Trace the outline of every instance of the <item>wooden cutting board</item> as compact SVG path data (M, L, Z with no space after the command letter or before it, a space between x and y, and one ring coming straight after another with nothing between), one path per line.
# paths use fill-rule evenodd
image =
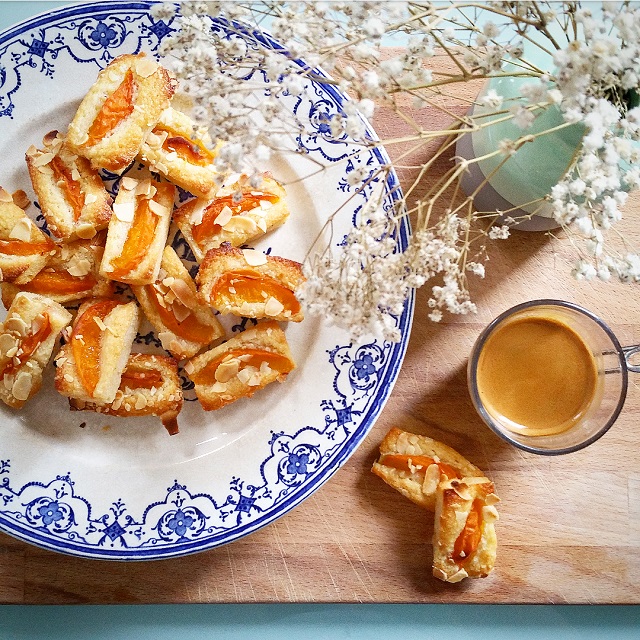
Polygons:
M485 281L473 284L473 296L479 307L478 315L447 318L438 326L427 320L427 292L418 292L414 324L406 358L393 392L378 421L362 445L332 479L299 507L269 526L233 544L185 558L141 563L113 563L74 558L35 548L0 533L0 603L146 603L257 602L640 603L640 375L631 375L626 405L616 424L603 438L583 451L552 459L524 453L502 442L484 425L473 409L466 387L466 362L472 344L483 327L504 309L530 299L552 297L576 302L594 311L610 324L623 344L640 344L640 285L577 283L569 274L575 255L566 238L552 239L544 235L515 232L509 240L492 244ZM501 498L497 568L488 578L448 586L431 577L433 516L404 499L369 471L381 439L391 426L431 436L459 450L493 480ZM629 238L640 238L640 197L634 196L625 208L628 219L621 227ZM407 130L383 109L376 116L375 127L382 138L401 136ZM464 114L475 87L448 99L450 108ZM415 116L440 128L442 116L427 108ZM408 147L396 144L387 148L392 157L399 157ZM421 162L428 156L419 150L408 157ZM434 168L444 172L450 159ZM405 183L411 169L402 172Z

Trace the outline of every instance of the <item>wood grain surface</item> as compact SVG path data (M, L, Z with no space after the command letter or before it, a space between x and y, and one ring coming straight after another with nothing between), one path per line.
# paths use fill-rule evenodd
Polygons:
M405 361L390 399L368 437L336 475L305 502L274 523L241 540L213 550L178 559L138 563L120 563L74 558L36 548L0 534L0 603L160 603L239 602L598 603L640 603L640 375L631 375L626 406L613 428L597 442L582 451L559 457L542 457L522 452L504 443L485 426L475 412L467 392L466 365L471 346L484 325L510 306L531 299L553 297L575 302L591 309L609 323L623 344L640 344L640 298L638 285L576 282L569 273L576 254L566 239L514 231L510 239L490 246L486 279L473 283L472 291L479 308L477 315L446 318L437 326L427 319L427 292L418 292L414 324ZM497 528L499 547L496 568L488 578L447 585L431 577L433 516L406 500L370 472L380 440L391 426L434 437L457 449L488 474L501 498ZM621 227L629 238L640 238L640 198L630 197ZM406 127L382 109L376 116L375 127L382 138L399 136ZM427 108L413 115L433 127L442 125L441 113ZM476 88L450 99L450 108L463 114ZM408 149L394 145L387 149L394 158ZM425 160L425 150L409 154L415 161ZM401 174L403 182L410 178L410 167ZM447 158L434 171L446 171Z

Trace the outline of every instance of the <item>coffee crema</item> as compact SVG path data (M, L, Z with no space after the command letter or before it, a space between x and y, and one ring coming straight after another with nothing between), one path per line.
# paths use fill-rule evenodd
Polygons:
M552 435L564 432L583 419L598 394L601 385L597 362L587 344L570 326L553 317L532 315L517 317L496 328L490 335L483 346L478 362L476 378L480 398L489 414L511 431L531 436Z

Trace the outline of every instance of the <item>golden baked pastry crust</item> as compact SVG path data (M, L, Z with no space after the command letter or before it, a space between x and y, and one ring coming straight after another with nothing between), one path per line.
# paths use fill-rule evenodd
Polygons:
M416 504L434 512L436 504L436 490L443 472L440 468L430 469L421 463L410 464L407 470L384 464L385 456L419 456L439 461L454 469L459 477L484 477L483 472L450 447L427 436L409 433L393 426L380 444L380 459L373 464L372 472Z
M433 547L434 551L433 574L437 578L447 582L458 582L467 577L487 577L493 568L496 560L497 546L495 523L498 518L498 513L494 505L499 501L492 482L485 478L448 479L440 484L437 492Z
M70 313L57 303L41 295L21 292L14 299L0 328L0 399L7 405L17 409L22 407L41 388L43 371L50 359L59 334L71 321L72 317ZM42 330L42 340L35 340L27 357L20 357L24 347Z
M122 374L121 382L113 402L104 404L70 398L69 403L72 410L87 410L114 416L123 417L158 416L170 434L175 436L179 431L177 417L183 407L183 394L178 373L177 362L169 356L150 354L132 353ZM146 377L151 379L147 382L143 381Z
M167 246L164 250L159 276L154 284L142 286L131 286L147 318L155 328L164 348L179 360L192 357L208 345L218 341L224 337L224 330L210 307L202 303L198 298L195 284L186 268L171 247ZM153 299L160 301L178 324L185 328L180 336L166 324ZM210 327L210 339L193 339L201 332L194 330L194 323L203 328Z
M103 277L134 285L143 285L155 282L159 272L163 251L166 245L175 197L175 186L165 182L159 183L148 180L138 181L131 178L123 178L114 205L114 213L109 224L105 249L99 271ZM139 207L148 207L156 219L151 241L139 250L140 255L135 267L121 274L117 268L117 261L128 248L129 233L138 223L136 214Z
M67 139L72 151L89 159L94 168L104 168L120 174L137 156L145 138L157 123L162 112L168 107L176 87L176 82L162 66L143 53L121 55L99 73L96 81L89 90L82 101L69 127ZM126 80L128 70L132 73L134 89L133 94L133 110L117 124L101 139L94 142L89 139L88 133L96 118L100 116L104 104L122 85Z
M242 177L239 181L227 186L223 186L212 199L194 199L179 207L174 214L174 220L190 246L198 262L202 261L208 250L219 247L226 241L236 247L249 243L284 223L289 215L284 187L267 174L264 174L261 186L254 189L246 183L246 176ZM273 204L264 199L265 204L257 205L246 211L227 215L223 213L224 207L231 209L238 206L242 206L242 202L235 204L230 200L234 194L240 192L246 194L246 203L253 202L250 198L256 194L264 194L274 199ZM202 238L198 238L198 228L207 217L207 208L212 207L219 208L223 203L230 203L231 207L225 204L215 219L225 223L215 225L211 233L204 234Z
M2 283L1 288L2 302L7 309L19 291L27 291L41 294L61 304L75 303L86 298L109 297L114 294L114 283L101 277L98 271L103 251L105 234L101 232L89 240L79 240L56 247L54 255L50 257L46 265L29 283L18 285L11 283ZM59 274L65 279L69 278L69 286L67 290L59 291L52 287L52 278Z
M296 367L284 333L275 321L267 321L258 324L220 345L189 360L184 369L194 383L196 394L204 410L217 410L241 398L250 397L258 390L275 381L283 381L291 370ZM258 364L249 358L252 353L267 354L267 360L271 356L278 364L279 368ZM208 374L207 365L215 365L216 361L221 363L215 373Z
M44 138L44 149L37 149L34 145L28 149L25 157L32 184L49 229L54 236L68 241L78 238L88 239L107 226L112 212L111 206L112 200L97 172L87 159L72 152L58 132L52 132Z
M51 252L55 251L55 245L49 236L40 230L20 207L15 204L8 193L0 187L0 281L21 284L28 282L43 268L49 259ZM5 243L24 242L34 246L24 249L30 252L23 255L9 253Z
M185 114L171 107L163 111L157 124L147 136L140 150L138 157L152 171L160 173L167 179L197 197L206 198L216 193L222 179L214 167L215 151L210 149L210 139L207 133L201 132L193 121Z
M275 320L301 322L304 317L301 307L295 297L295 291L304 281L301 264L282 257L262 254L252 250L242 250L225 243L220 247L208 251L199 269L196 279L201 299L215 308L221 313L229 313L240 316L255 318L270 318ZM258 301L243 298L243 294L235 289L233 279L228 276L233 273L247 274L258 283L262 277L265 285L265 295ZM278 296L278 289L271 292L268 285L270 280L283 288L283 295ZM296 305L294 309L287 309L288 302ZM265 262L255 265L256 260ZM222 284L224 291L219 290Z
M104 319L99 343L98 378L96 388L92 394L84 387L80 379L72 348L76 327L81 317L94 305L100 303L104 299L94 299L81 304L74 321L69 342L63 345L55 359L56 366L55 385L57 391L67 397L89 402L112 403L119 387L122 374L126 366L133 342L139 326L139 309L135 302L119 303Z

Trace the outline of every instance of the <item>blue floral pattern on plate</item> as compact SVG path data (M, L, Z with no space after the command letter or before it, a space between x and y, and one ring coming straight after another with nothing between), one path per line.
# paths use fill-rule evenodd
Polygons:
M191 413L179 436L162 436L140 443L140 465L119 464L119 440L95 426L71 431L72 414L55 415L46 426L36 425L34 412L21 420L2 408L4 437L0 447L0 530L46 548L75 555L102 559L139 560L180 556L231 542L273 521L300 503L337 471L367 434L390 392L406 348L414 301L409 300L397 322L403 337L397 345L373 339L355 346L341 332L318 327L314 342L302 332L298 352L308 351L296 382L285 382L289 395L279 408L276 392L262 396L269 405L254 404L252 412L201 414ZM121 53L156 52L163 38L174 31L173 23L156 20L149 13L150 2L99 2L54 10L0 33L0 135L10 136L28 120L26 101L29 92L46 92L64 82L70 72L91 67L93 75ZM358 166L374 167L389 162L381 149L363 151L346 138L336 141L328 136L328 123L346 99L331 85L310 84L302 96L288 98L287 106L305 128L296 141L298 150L331 165L334 197L351 199L342 216L339 238L346 233L374 184L363 187L357 193L344 177ZM244 28L218 21L213 30L224 36L261 39L277 50L279 45ZM154 349L159 343L153 331L141 330L135 347ZM178 234L172 241L181 258L197 269L188 246ZM398 236L399 247L405 247L410 228L405 220ZM398 185L392 176L386 185L390 201ZM103 175L112 190L117 189L118 176ZM251 422L244 431L232 432L239 419ZM247 318L230 327L230 334L245 329ZM200 456L198 447L210 442L215 443ZM269 427L259 421L266 410ZM142 429L139 438L155 438ZM223 446L216 450L216 438L223 438ZM271 244L259 248L270 253ZM326 181L320 188L329 193ZM107 453L97 455L101 445Z

